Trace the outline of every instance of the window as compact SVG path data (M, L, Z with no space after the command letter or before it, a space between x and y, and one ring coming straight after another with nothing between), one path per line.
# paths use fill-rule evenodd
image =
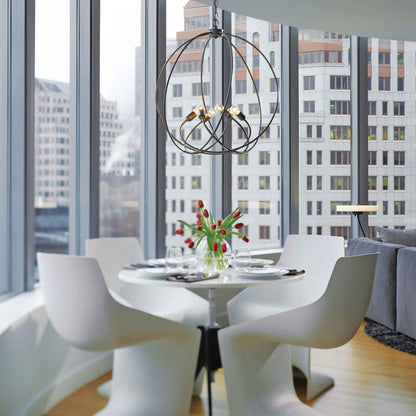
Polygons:
M368 104L368 115L376 115L376 101L369 101Z
M72 116L69 101L70 79L70 37L69 33L70 23L70 2L65 0L57 4L42 0L36 0L35 5L35 61L34 118L35 122L34 137L34 199L33 203L35 220L35 252L69 253L69 223L70 189L69 182L70 170L69 166L72 161L69 154L70 142L70 124ZM0 269L0 294L10 289L8 276L3 280L1 264ZM12 195L2 195L2 201L11 202ZM0 245L4 251L2 229L0 223ZM58 45L55 56L49 52ZM6 213L0 206L0 215ZM6 63L0 62L6 71ZM0 263L4 260L0 253ZM52 14L56 19L49 19ZM37 279L35 268L35 281ZM2 175L6 172L2 169ZM49 36L52 31L53 37Z
M322 190L322 176L318 175L316 178L316 189L318 190Z
M390 52L379 52L379 64L383 65L384 64L389 65L390 63Z
M312 215L312 201L307 201L307 214L308 216Z
M257 103L251 103L253 104L249 104L249 113L250 115L259 114L259 104Z
M398 77L398 83L397 90L400 91L404 91L404 78L402 77Z
M176 118L182 117L182 107L173 107L172 110L172 115L175 119Z
M312 183L313 177L310 175L309 175L306 177L307 181L306 189L308 190L312 190Z
M383 101L382 104L382 115L384 116L388 115L388 103L387 101Z
M253 55L253 68L258 68L259 66L259 55Z
M394 111L394 115L397 116L404 116L405 114L405 102L394 102L394 107L393 105Z
M405 127L403 126L394 126L394 140L397 141L404 141L405 139Z
M235 84L235 93L238 94L246 94L247 92L247 81L245 80L241 80L243 81L236 81Z
M388 127L386 126L382 126L382 140L388 140Z
M322 201L317 201L316 206L316 215L322 215Z
M382 152L383 162L383 166L387 166L388 164L388 151L384 151Z
M274 68L275 66L275 52L273 51L271 52L270 53L270 57L269 61L272 67Z
M248 188L248 176L239 176L238 179L238 189L243 190L247 190Z
M394 201L394 215L405 215L405 201Z
M350 202L348 201L331 201L330 204L330 214L333 215L349 215L349 213L345 211L337 211L337 206L340 205L350 205Z
M403 151L394 151L394 165L397 166L404 166L405 164L405 152Z
M375 151L369 151L368 154L368 165L374 166L377 165L377 152Z
M318 138L322 138L322 125L317 125L316 128L316 137Z
M259 153L259 164L262 165L270 165L270 152L266 151L262 151L260 152Z
M348 176L331 176L330 179L331 186L331 190L350 190L350 177Z
M305 76L303 77L304 83L304 90L315 90L315 76Z
M316 154L317 159L316 160L317 165L321 165L322 163L322 151L317 151Z
M314 113L315 111L315 101L304 101L304 113Z
M345 240L349 240L350 238L350 227L346 226L331 226L330 233L333 236L339 236L344 237Z
M193 154L191 160L191 165L194 166L201 166L202 158L201 160L201 156L200 154L194 155L196 154Z
M201 188L201 177L199 176L193 176L191 177L191 181L192 189L195 190L200 190Z
M247 200L241 200L239 201L238 202L238 207L239 207L242 214L248 214L249 212L249 204Z
M262 215L269 215L270 213L270 201L259 201L259 214Z
M248 153L238 154L238 165L248 165L249 155Z
M397 65L404 65L404 52L398 52L397 55Z
M350 165L350 151L331 151L330 154L330 161L331 165Z
M383 190L388 190L388 176L384 176L382 177L383 183Z
M335 115L349 115L350 113L350 101L330 101L330 114Z
M258 32L254 32L252 36L252 43L256 45L259 43L260 39L259 33Z
M307 163L308 165L312 165L312 151L307 151Z
M404 191L405 189L405 176L394 176L394 190L397 191L399 190Z
M270 78L270 92L277 92L279 88L279 81L278 79L276 83L276 80L274 78Z
M173 89L173 97L182 97L182 84L174 84L172 85Z
M337 90L349 90L350 88L350 76L341 76L331 75L330 78L330 89Z
M330 126L330 139L333 140L350 140L351 136L351 130L350 126Z
M390 77L379 77L379 91L390 91Z
M191 138L193 140L201 140L202 136L201 131L201 129L196 129L192 131Z
M193 83L192 86L192 96L201 96L202 94L201 83ZM204 82L203 85L203 91L204 95L209 95L210 93L210 86L209 82Z
M369 176L368 179L368 189L371 190L376 190L377 188L377 177L375 176Z
M368 140L376 140L376 135L377 127L375 126L368 126Z
M383 201L382 206L382 214L384 215L388 215L388 201Z
M262 240L269 240L270 238L270 226L259 226L259 239Z
M259 179L259 189L262 190L269 190L270 188L270 176L260 176Z
M306 126L307 128L307 132L306 136L307 138L311 138L312 136L312 125L308 125Z

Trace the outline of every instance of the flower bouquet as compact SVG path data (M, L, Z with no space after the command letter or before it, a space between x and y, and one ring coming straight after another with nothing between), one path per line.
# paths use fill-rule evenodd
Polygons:
M231 253L230 247L227 240L231 234L239 237L248 244L249 240L245 234L239 232L245 225L241 222L236 222L243 216L238 208L231 212L226 218L215 221L211 213L205 208L202 200L198 200L199 211L196 215L197 220L195 225L186 222L181 220L177 220L185 227L175 231L179 235L184 235L187 230L194 232L191 236L185 239L185 242L189 248L197 248L197 259L200 267L206 272L222 271L228 266Z

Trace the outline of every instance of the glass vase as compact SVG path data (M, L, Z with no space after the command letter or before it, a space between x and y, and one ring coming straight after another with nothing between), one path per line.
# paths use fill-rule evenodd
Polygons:
M223 271L228 267L231 257L231 248L228 242L223 242L219 243L218 251L214 252L212 248L208 246L206 238L204 238L199 245L196 251L197 266L199 270L209 274ZM221 244L225 243L228 250L224 253L221 248Z

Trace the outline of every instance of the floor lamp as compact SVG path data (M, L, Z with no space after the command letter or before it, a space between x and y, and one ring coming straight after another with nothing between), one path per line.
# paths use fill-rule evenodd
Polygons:
M339 212L349 212L353 215L357 217L357 220L361 230L364 237L366 237L363 227L360 220L360 216L365 213L373 212L377 212L380 208L376 205L337 205L336 207L336 211Z

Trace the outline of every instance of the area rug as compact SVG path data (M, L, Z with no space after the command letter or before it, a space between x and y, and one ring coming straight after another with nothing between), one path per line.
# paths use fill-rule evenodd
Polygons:
M394 331L382 325L372 321L368 320L364 328L364 332L373 339L386 346L397 350L411 354L416 355L416 340Z

